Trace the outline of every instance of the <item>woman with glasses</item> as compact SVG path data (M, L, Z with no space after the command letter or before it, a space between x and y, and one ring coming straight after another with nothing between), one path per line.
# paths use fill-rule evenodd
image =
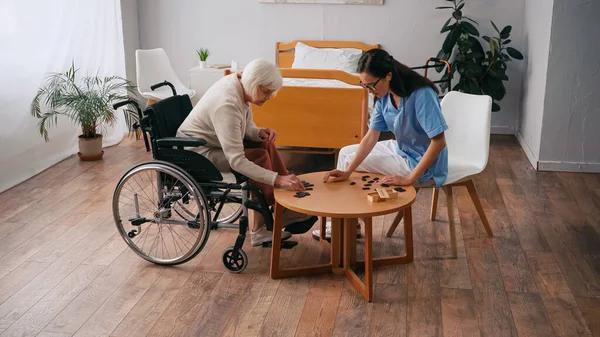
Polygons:
M211 86L195 106L178 130L177 137L201 138L207 141L206 145L193 149L207 158L222 172L231 172L232 170L249 178L251 183L262 190L270 206L274 204L274 187L291 189L299 191L305 190L302 181L288 172L279 154L274 142L277 135L275 131L269 128L258 128L252 120L251 104L261 106L277 91L282 87L283 80L279 71L274 64L262 59L256 59L248 64L241 73L234 73L224 77ZM264 219L260 213L256 212L251 228L251 244L257 246L272 240L272 236L264 226ZM311 217L286 209L284 213L284 226L310 219ZM288 232L282 232L282 239L287 239L292 235Z
M372 114L368 132L359 144L342 148L339 155L336 169L325 174L323 181L345 181L354 170L386 175L377 183L392 185L435 186L439 188L447 179L448 161L444 132L448 127L441 112L437 87L429 80L395 60L392 56L382 49L373 49L364 53L358 63L358 70L362 85L376 97L375 109ZM395 140L379 141L380 133L390 131L395 135ZM329 227L326 234L330 234Z

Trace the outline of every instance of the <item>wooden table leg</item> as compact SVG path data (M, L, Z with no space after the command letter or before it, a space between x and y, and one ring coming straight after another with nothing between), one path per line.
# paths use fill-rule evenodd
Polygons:
M365 283L361 280L352 268L356 263L356 219L347 221L344 225L344 267L345 273L351 284L358 290L365 300L371 303L373 294L373 281L372 238L372 218L365 218L365 261L361 265L364 263L365 271Z
M344 237L344 266L348 265L352 267L356 265L357 228L358 219L343 219Z
M297 276L302 276L325 273L328 273L332 271L332 264L318 265L309 267L287 268L281 268L280 265L281 241L281 236L283 224L283 213L284 207L276 202L274 208L274 222L272 236L271 264L270 267L270 277L274 279ZM332 260L333 258L333 252L332 254Z
M344 274L344 247L345 246L343 240L344 236L343 229L343 219L336 218L332 218L331 239L331 263L334 273L339 274Z

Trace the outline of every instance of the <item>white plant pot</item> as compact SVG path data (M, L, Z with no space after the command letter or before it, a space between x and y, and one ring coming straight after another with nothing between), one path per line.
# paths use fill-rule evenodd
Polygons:
M199 67L201 68L205 68L206 66L206 61L199 61Z
M85 138L79 136L78 143L79 147L79 151L78 155L82 161L87 161L98 160L102 158L104 152L102 149L102 139L103 141L102 135L98 135L98 137L93 139Z

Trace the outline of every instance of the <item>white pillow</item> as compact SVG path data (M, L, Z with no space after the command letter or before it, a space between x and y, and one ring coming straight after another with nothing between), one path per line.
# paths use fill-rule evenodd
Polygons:
M297 42L295 49L295 57L291 68L328 69L342 70L351 73L356 73L357 71L358 62L363 52L362 50L353 48L315 48L307 45L301 42Z

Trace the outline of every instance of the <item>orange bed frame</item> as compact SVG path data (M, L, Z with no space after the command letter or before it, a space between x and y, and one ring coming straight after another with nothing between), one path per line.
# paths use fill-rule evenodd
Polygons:
M260 107L256 106L252 107L254 121L260 127L269 127L277 131L278 135L276 142L278 147L303 152L316 152L335 153L344 146L358 144L367 131L368 109L368 94L367 90L359 86L360 81L358 76L340 70L296 69L291 68L294 58L294 48L299 41L316 48L356 48L364 51L374 48L379 48L379 45L368 45L360 42L350 41L313 41L298 40L287 43L276 43L276 63L285 78L333 79L357 86L357 88L346 88L303 86L283 86L276 96Z

